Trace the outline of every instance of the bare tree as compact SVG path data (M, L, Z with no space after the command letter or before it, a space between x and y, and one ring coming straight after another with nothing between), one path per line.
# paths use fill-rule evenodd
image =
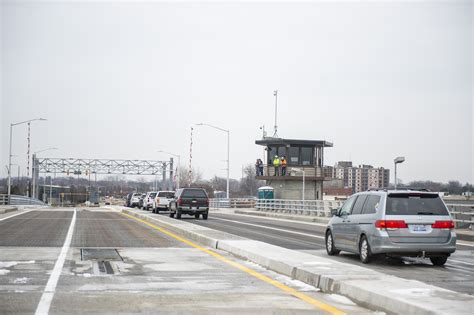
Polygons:
M255 166L252 164L247 164L244 168L244 176L242 179L240 183L240 190L243 196L256 196L257 194L257 190L258 188L263 186L264 182L255 179Z

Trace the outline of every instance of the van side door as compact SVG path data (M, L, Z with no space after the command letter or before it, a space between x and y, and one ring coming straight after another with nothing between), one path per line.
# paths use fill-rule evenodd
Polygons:
M359 248L358 239L362 228L361 227L364 223L364 216L362 213L364 205L366 202L368 194L360 194L355 202L351 212L346 222L347 226L347 240L349 248L354 252L358 252Z
M347 238L347 231L346 222L356 199L357 199L357 194L349 198L343 205L339 211L336 217L334 217L332 225L332 229L334 244L338 249L347 249L348 245Z

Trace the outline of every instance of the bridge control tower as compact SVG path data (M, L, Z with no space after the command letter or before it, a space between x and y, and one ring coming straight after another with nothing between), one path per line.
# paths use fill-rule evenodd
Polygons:
M323 181L331 179L331 174L325 174L324 169L324 147L333 147L333 143L322 140L305 140L287 139L266 137L260 140L256 140L255 143L265 148L264 170L262 175L257 175L255 179L265 180L267 185L273 187L276 199L284 199L301 200L303 195L302 193L303 171L304 171L305 190L304 195L306 200L321 200L323 195ZM275 175L273 164L274 155L282 156L286 156L287 163L286 176Z

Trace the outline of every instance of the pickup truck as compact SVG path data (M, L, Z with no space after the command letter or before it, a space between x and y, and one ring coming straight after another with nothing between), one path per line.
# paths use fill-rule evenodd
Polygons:
M170 202L173 200L175 193L174 191L159 191L156 196L154 200L152 210L153 208L153 213L159 213L160 210L168 210L169 208Z
M209 204L209 199L207 194L205 190L201 188L184 188L182 189L178 189L173 199L170 203L170 216L172 219L176 215L176 219L181 219L182 214L186 214L194 216L197 220L201 214L204 220L208 220Z
M130 207L134 208L135 207L139 206L140 199L141 195L140 193L133 193L132 195L129 203Z
M151 207L153 210L154 206L154 201L157 194L157 192L148 192L144 198L143 197L142 208L144 210L149 210Z

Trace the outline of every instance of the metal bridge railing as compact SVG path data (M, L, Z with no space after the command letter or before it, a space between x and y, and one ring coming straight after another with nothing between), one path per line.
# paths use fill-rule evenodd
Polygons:
M260 211L276 212L289 214L293 214L314 216L331 217L331 209L338 208L342 205L342 201L313 200L297 200L275 199L257 199L255 208Z
M210 207L213 208L255 208L255 204L256 200L255 198L233 198L229 199L223 198L211 198L210 201Z
M11 195L10 198L10 202L9 202L7 194L0 194L0 205L45 205L45 203L37 199L33 199L25 196L15 195Z
M255 208L260 211L274 212L290 214L327 217L331 217L331 209L341 208L343 201L311 200L302 201L302 200L267 199L266 199L255 200ZM474 224L474 204L447 204L448 209L453 218L457 228L471 228Z
M448 202L447 206L449 211L452 216L457 228L467 228L471 229L474 224L474 204L449 204Z

